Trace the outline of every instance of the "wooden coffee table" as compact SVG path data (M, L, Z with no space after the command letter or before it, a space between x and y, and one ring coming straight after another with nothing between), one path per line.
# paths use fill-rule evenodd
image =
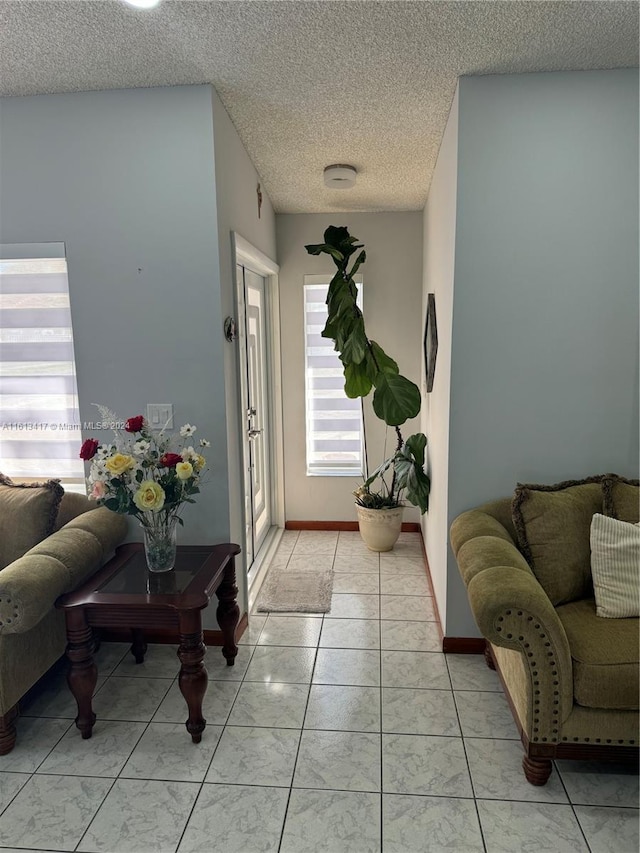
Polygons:
M78 715L75 722L84 739L90 738L96 718L91 707L98 674L94 658L94 628L132 629L132 651L137 663L143 663L146 647L143 632L157 629L173 629L179 637L178 657L180 661L179 686L188 708L186 727L195 743L199 743L207 721L202 717L202 703L207 689L208 677L203 662L205 651L203 639L201 614L215 592L219 602L216 615L223 637L222 653L229 666L233 666L238 651L235 634L239 619L234 557L240 553L239 545L178 546L175 568L168 573L148 572L142 544L135 543L121 546L113 559L74 592L62 596L55 605L65 611L68 644L67 655L71 663L68 678L69 687L77 703Z

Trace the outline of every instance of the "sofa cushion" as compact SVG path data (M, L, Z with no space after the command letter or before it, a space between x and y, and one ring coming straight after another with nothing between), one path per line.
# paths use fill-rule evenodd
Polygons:
M639 658L639 619L600 619L596 614L595 600L591 598L574 602L558 607L557 612L567 635L573 666L574 699L577 704L592 708L634 710L639 708Z
M78 516L91 510L97 508L97 503L82 494L70 492L65 492L61 502L56 520L55 529L58 530L65 526L70 521Z
M591 520L595 512L602 512L602 475L581 481L566 481L552 486L517 484L512 505L512 514L520 548L536 577L554 606L592 595L589 540Z
M67 525L54 536L50 537L33 547L29 552L31 556L44 556L54 559L64 566L68 573L67 587L63 592L69 592L90 574L96 571L101 565L103 553L100 541L89 532L79 529L74 529Z
M8 478L0 474L0 569L4 568L20 557L53 532L59 507L64 491L58 480L52 480L39 484L15 484Z
M627 479L612 475L607 475L602 481L603 495L603 508L604 514L613 518L635 524L640 521L640 481Z
M640 526L598 514L594 514L591 527L591 564L597 615L601 618L627 618L640 616Z

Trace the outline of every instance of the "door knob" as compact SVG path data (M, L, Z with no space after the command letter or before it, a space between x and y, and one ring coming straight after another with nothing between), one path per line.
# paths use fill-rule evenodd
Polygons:
M251 429L249 430L248 431L248 436L250 439L253 438L262 433L262 429Z

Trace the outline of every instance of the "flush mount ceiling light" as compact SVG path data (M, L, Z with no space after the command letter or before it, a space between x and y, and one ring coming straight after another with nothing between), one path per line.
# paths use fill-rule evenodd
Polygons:
M350 165L342 164L334 164L324 168L324 183L328 188L341 189L349 188L355 186L357 172L356 168Z
M157 6L160 0L123 0L126 4L136 8L144 9L148 9Z

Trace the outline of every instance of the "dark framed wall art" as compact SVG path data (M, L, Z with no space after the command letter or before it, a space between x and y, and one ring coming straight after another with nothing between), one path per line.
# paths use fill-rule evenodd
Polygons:
M435 294L429 292L428 297L423 344L424 351L426 382L426 390L428 394L433 390L438 344L436 313Z

